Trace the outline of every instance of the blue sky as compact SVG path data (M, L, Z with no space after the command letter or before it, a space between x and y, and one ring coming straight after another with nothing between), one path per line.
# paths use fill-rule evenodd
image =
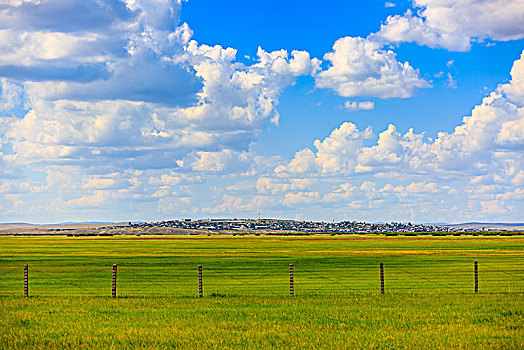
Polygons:
M109 0L94 2L46 0L0 0L0 222L31 222L160 220L181 218L262 217L319 220L411 221L415 222L524 221L524 4L520 1L499 0L327 1L245 1Z

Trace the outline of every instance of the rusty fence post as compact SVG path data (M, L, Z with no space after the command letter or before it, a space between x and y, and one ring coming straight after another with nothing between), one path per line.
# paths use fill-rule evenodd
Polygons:
M203 296L203 291L202 274L202 265L198 265L199 283L199 298L202 298Z
M290 296L294 296L294 277L293 264L291 263L289 264L290 282Z
M384 282L384 267L382 261L380 264L380 275L381 289L381 293L383 294L385 293Z
M474 266L475 282L475 293L478 293L478 262L476 259L474 262Z
M117 264L113 264L113 268L112 283L112 298L116 298L116 289L117 271Z
M29 296L28 289L28 266L26 263L24 266L24 297L28 297Z

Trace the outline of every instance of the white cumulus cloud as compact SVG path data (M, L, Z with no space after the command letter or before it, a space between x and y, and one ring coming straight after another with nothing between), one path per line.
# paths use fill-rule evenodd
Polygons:
M403 15L389 16L378 33L372 36L390 43L413 42L433 48L442 48L454 51L469 51L472 42L485 40L506 41L524 38L524 5L523 1L506 0L414 0L414 7L418 9L415 16L410 9Z
M345 37L337 40L333 46L333 51L325 54L323 58L331 63L329 68L320 72L316 77L316 86L320 88L328 88L333 90L343 97L364 96L384 98L400 97L405 98L412 96L416 88L430 87L428 82L419 77L419 72L412 67L407 61L403 63L398 61L394 52L383 48L381 44L375 41L357 37Z
M344 108L351 111L366 110L370 110L374 109L374 102L370 101L359 101L361 102L353 101L346 101L344 104Z

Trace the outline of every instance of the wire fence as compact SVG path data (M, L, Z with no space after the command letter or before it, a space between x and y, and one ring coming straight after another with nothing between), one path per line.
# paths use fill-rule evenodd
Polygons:
M298 296L339 296L360 293L381 293L381 284L385 293L454 293L458 294L491 293L524 294L524 265L519 263L509 264L492 261L488 263L479 262L476 269L474 262L444 261L420 264L390 261L383 264L382 274L379 262L369 261L347 263L309 260L294 262L291 270L289 262L280 259L230 260L226 259L202 262L202 278L199 279L198 265L187 263L174 263L142 264L129 261L117 263L115 285L112 279L113 269L112 265L86 266L80 262L69 264L28 264L27 277L24 281L24 266L0 266L0 296L21 296L25 294L32 297L73 296L116 297L198 297L200 287L204 297L252 296L282 297L291 295Z

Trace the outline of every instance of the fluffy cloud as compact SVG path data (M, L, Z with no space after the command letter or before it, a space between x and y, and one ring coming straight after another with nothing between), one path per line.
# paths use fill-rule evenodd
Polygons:
M22 30L38 31L42 30L60 32L83 32L88 31L103 32L109 30L114 26L118 26L135 21L142 12L134 12L136 5L143 1L129 1L107 0L95 2L84 2L52 0L41 1L37 0L17 0L0 2L0 19L1 27ZM179 8L179 1L151 1L159 7L163 4ZM172 14L177 15L177 10Z
M225 163L231 164L244 158L241 154L264 126L263 121L267 118L275 120L278 97L284 87L292 83L294 77L316 67L313 59L307 66L302 59L306 56L301 52L293 52L290 59L285 52L269 53L259 49L259 61L252 66L234 65L235 50L218 47L198 46L193 40L181 58L193 64L197 73L203 80L203 88L198 97L200 103L184 108L174 108L147 103L122 100L93 102L68 100L46 101L35 101L30 112L20 119L10 121L10 127L5 134L5 140L11 144L17 161L22 163L45 162L84 164L88 166L100 165L108 161L119 168L169 168L178 167L186 157L193 170L224 170ZM28 89L30 96L35 96L34 90ZM274 67L274 62L279 62L276 69ZM281 73L282 68L290 73ZM302 62L297 65L298 56Z
M349 110L351 111L366 110L370 110L374 109L374 102L370 101L359 101L361 102L353 101L346 101L344 104L344 108Z
M389 165L394 165L400 163L402 160L403 147L400 143L400 134L396 131L396 127L390 123L387 130L379 134L377 145L370 147L366 147L361 149L357 157L358 161L357 169L363 170L364 169L370 169L370 166L378 164Z
M376 145L365 147L363 141L373 136L370 127L361 133L354 124L347 122L343 124L322 141L318 140L314 142L317 152L306 149L299 151L287 166L278 167L276 173L285 171L300 173L315 171L321 173L341 173L348 174L369 171L390 171L396 168L400 171L417 173L421 172L448 171L456 171L462 173L488 172L500 167L505 162L511 160L520 167L524 166L520 162L524 145L524 111L518 94L521 82L520 75L520 68L524 60L524 56L516 61L511 72L512 78L511 82L500 86L473 109L471 115L463 118L462 124L458 125L452 133L440 132L435 140L425 140L424 134L417 134L410 130L403 135L397 131L395 126L391 124L388 129L380 133ZM513 163L513 174L517 171ZM505 91L511 92L506 96Z
M509 83L503 85L499 88L512 100L519 104L519 106L524 106L524 51L519 60L515 61L515 62L511 70L511 79Z
M10 113L18 107L22 107L24 100L24 92L23 87L19 84L13 81L4 78L0 78L0 113Z
M0 187L0 194L6 194L4 193L13 194L31 193L40 192L43 190L43 186L40 186L24 182L16 181L4 181Z
M34 68L44 60L50 77L44 81L25 81L23 93L20 86L3 79L1 100L6 109L18 104L22 93L27 94L30 111L21 119L11 121L2 141L9 144L13 151L13 159L24 164L39 162L82 165L89 167L103 165L109 161L116 169L177 168L183 163L197 171L221 171L246 149L263 127L266 118L278 124L278 113L275 109L282 90L298 76L311 73L319 69L320 62L303 51L292 51L290 55L285 50L267 52L259 48L256 62L249 66L236 62L236 49L202 45L190 40L191 32L187 24L177 25L180 2L158 1L153 4L149 2L131 2L121 9L124 14L114 17L111 23L101 22L80 32L60 33L55 37L49 37L49 32L26 32L27 40L17 46L8 40L0 40L8 49L3 57L11 63ZM75 80L53 75L53 62L77 68L88 62L101 62L106 66L108 75L102 78L93 75L90 81ZM21 24L32 12L11 9L10 22ZM21 4L39 13L60 5L51 1L43 5ZM55 28L54 18L41 23L36 28ZM121 39L107 43L108 38L116 32ZM85 42L95 45L88 47L78 47L76 43ZM38 44L54 52L47 53L34 45ZM97 12L99 4L88 10ZM107 50L100 42L111 46ZM78 38L69 40L67 36Z
M317 75L316 80L316 86L320 88L328 88L334 90L340 95L345 97L360 96L370 96L384 98L398 97L403 98L410 97L416 88L429 87L429 83L419 77L419 73L407 62L402 63L396 60L396 55L393 51L384 49L377 41L356 37L345 37L337 40L333 46L333 51L324 55L324 59L331 62L331 66Z
M266 51L259 47L255 61L248 65L237 61L235 49L200 44L191 39L192 31L186 23L179 23L181 2L177 0L70 2L50 0L43 2L16 1L0 4L0 115L9 118L0 118L0 177L13 177L18 166L23 172L19 175L47 179L48 195L58 198L50 210L66 212L67 208L88 208L92 213L101 202L110 205L124 201L128 206L145 205L154 198L176 196L192 204L188 188L203 181L198 175L187 175L192 173L217 175L234 172L247 176L262 160L249 151L249 146L266 126L266 121L278 125L279 115L276 109L282 91L299 77L319 71L320 62L304 51ZM180 209L170 201L160 212Z
M335 203L346 202L351 199L357 197L358 188L350 183L342 183L337 189L332 191L328 193L323 196L323 202L333 202Z
M159 103L174 105L186 105L195 102L195 94L201 87L201 83L188 66L181 64L169 64L169 58L182 52L190 31L186 24L177 27L180 2L166 0L122 2L111 1L84 3L76 1L66 2L50 0L45 2L25 3L20 6L3 5L4 9L0 13L0 22L5 27L0 29L0 48L3 53L0 59L0 76L26 81L27 93L35 100L126 100Z
M467 51L471 48L470 38L461 32L443 31L429 26L423 18L414 15L409 11L404 15L389 16L381 27L380 31L372 36L375 40L391 43L414 42L420 45L425 45L433 48L442 47L454 51Z
M386 184L383 188L378 191L383 192L394 192L404 194L402 193L410 194L433 193L440 192L437 184L433 182L432 183L418 182L414 182L405 186L399 185L394 187L390 184Z
M520 39L524 37L524 24L521 19L524 15L524 5L521 1L503 0L448 0L444 1L438 0L415 0L416 6L422 7L421 16L426 18L429 26L443 30L448 30L457 32L461 31L472 37L482 39L487 38L503 41Z
M316 140L314 144L316 152L309 148L302 149L287 163L275 167L274 174L282 182L300 175L316 180L315 186L309 186L306 193L303 189L283 188L284 198L304 198L304 193L314 194L325 206L334 208L341 213L346 213L350 210L358 210L361 215L372 209L379 211L386 217L426 217L431 221L431 210L439 210L440 215L453 219L454 211L461 205L463 218L492 218L496 215L515 220L522 208L520 188L524 182L524 107L520 96L521 68L524 60L524 56L514 62L511 82L501 85L472 110L452 132L440 132L435 139L426 138L424 134L417 134L411 129L402 135L393 124L379 134L375 144L367 145L367 140L374 137L370 127L362 132L351 122L344 123L323 140ZM387 204L396 203L394 213L387 212ZM427 203L420 209L420 201ZM445 206L453 209L446 213ZM374 177L376 182L367 179Z
M374 36L390 43L413 42L433 48L439 47L454 51L466 51L470 49L472 41L480 41L488 39L499 41L514 40L524 38L524 5L521 1L507 0L414 0L414 6L420 8L415 16L410 10L404 15L389 16L378 33Z
M217 152L208 152L200 151L196 152L196 160L191 163L192 170L204 172L222 172L226 170L233 172L236 170L248 170L250 162L249 163L250 157L247 152L237 152L227 149Z
M345 122L338 128L332 131L330 135L322 141L318 140L313 141L317 151L315 153L309 149L305 149L297 152L294 158L289 162L287 166L280 166L275 169L276 173L287 171L294 173L316 172L325 173L344 173L353 172L357 164L357 151L363 148L363 141L370 138L372 135L371 127L361 132L353 123Z

